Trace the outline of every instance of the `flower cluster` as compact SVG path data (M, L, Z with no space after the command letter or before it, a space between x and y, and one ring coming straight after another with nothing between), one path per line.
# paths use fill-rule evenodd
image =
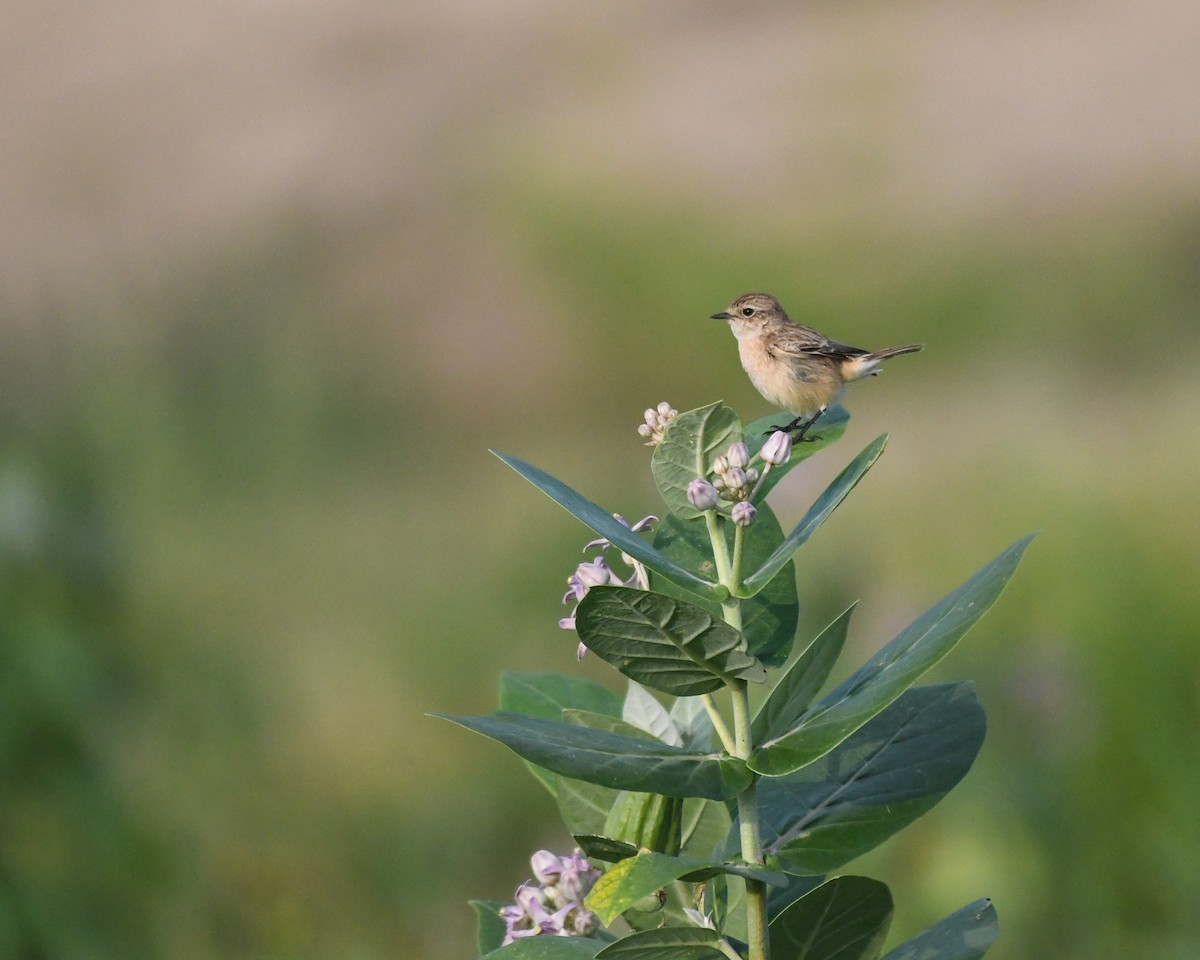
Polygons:
M633 572L624 580L608 564L604 555L612 545L608 539L601 538L589 542L583 548L584 553L597 548L602 552L591 561L579 564L567 581L569 588L561 600L565 604L573 600L575 604L570 616L560 619L559 626L564 629L575 630L575 614L579 603L591 587L604 585L625 586L643 590L649 590L649 577L644 565L626 553L621 552L621 560ZM644 517L632 526L618 513L613 518L636 533L651 529L658 518L652 515ZM577 653L580 660L586 654L586 647L580 642Z
M678 411L665 401L658 404L656 408L648 408L644 413L645 422L638 427L639 435L646 438L646 446L657 446L662 443L665 429L670 422L678 415Z
M750 458L749 449L743 441L738 441L731 445L724 456L718 456L713 463L713 485L719 492L722 498L734 503L748 500L759 477L759 470L749 466Z
M583 900L601 875L576 849L569 857L559 857L548 850L540 850L532 856L530 862L535 879L523 883L515 892L515 903L501 908L499 913L506 925L506 935L502 945L508 945L519 939L540 935L563 936L590 936L599 928L599 919L583 906Z

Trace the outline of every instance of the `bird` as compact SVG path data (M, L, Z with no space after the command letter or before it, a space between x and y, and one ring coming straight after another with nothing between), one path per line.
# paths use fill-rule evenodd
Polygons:
M880 364L889 358L923 350L921 343L870 351L833 340L812 328L791 320L777 299L771 294L756 292L742 295L732 302L726 310L712 314L710 318L727 321L737 340L741 362L755 388L769 402L796 415L790 423L771 428L767 433L795 431L794 441L816 440L806 435L823 412L844 393L846 384L879 373Z

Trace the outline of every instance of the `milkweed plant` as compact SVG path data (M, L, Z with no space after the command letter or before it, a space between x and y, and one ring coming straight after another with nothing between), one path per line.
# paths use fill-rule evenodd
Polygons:
M446 718L510 747L553 796L576 847L564 854L538 850L511 901L475 900L480 953L490 960L878 960L894 907L889 887L877 880L837 871L928 811L967 773L985 738L985 714L970 681L914 685L996 601L1032 538L1019 540L912 622L842 683L820 695L846 640L853 607L839 615L792 658L799 621L795 555L882 455L887 434L871 442L833 481L786 536L766 498L791 470L842 435L849 415L838 405L821 416L812 442L795 443L766 417L744 428L734 410L719 402L680 414L665 403L647 411L639 432L653 449L650 468L667 510L630 524L536 467L501 453L498 458L596 532L563 600L573 607L559 626L578 635L578 656L600 656L629 680L624 697L577 675L503 673L497 710L482 716ZM885 960L966 960L983 956L999 932L992 902L978 898L887 954Z

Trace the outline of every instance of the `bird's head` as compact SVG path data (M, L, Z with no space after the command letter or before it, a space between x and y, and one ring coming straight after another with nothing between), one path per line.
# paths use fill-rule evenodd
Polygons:
M712 315L712 319L727 320L736 336L762 326L772 320L789 320L780 303L774 297L765 293L757 292L742 295L732 302L726 310Z

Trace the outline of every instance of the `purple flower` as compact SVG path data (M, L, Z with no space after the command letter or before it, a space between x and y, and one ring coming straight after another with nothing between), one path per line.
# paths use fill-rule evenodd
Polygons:
M644 590L650 589L646 568L638 561L622 551L621 560L633 570L630 576L623 580L607 563L603 555L596 557L593 561L580 564L568 581L569 590L565 593L562 600L564 604L573 601L576 605L570 616L562 618L557 622L561 629L575 630L575 609L591 587L607 585L632 587ZM652 515L644 517L632 526L620 515L614 513L613 518L636 534L652 528L659 518ZM584 551L597 548L606 551L613 545L607 538L600 538L585 544ZM580 643L577 653L578 658L582 660L587 648Z

